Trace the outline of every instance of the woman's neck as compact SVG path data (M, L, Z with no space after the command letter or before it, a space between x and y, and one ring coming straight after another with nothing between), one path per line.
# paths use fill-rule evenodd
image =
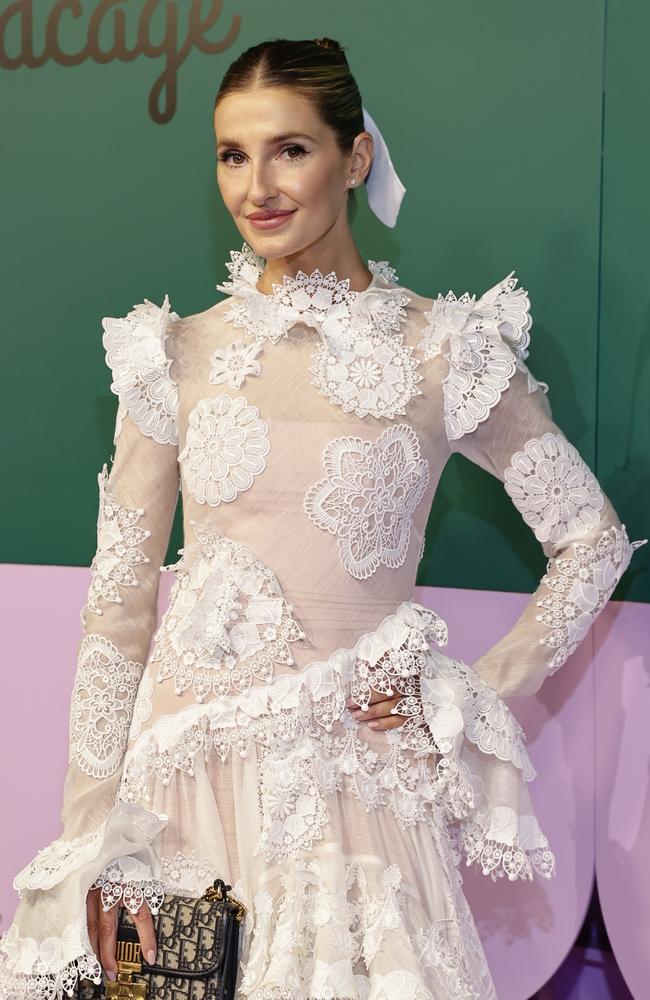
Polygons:
M371 284L372 276L350 233L348 239L343 239L339 236L335 239L322 238L296 253L267 260L265 268L257 284L258 290L268 294L272 293L273 283L281 284L284 274L294 278L300 270L309 276L316 268L324 275L334 271L339 281L350 278L350 290L363 291Z

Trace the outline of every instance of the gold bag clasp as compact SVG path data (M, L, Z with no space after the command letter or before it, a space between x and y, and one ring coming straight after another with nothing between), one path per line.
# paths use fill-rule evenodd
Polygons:
M147 1000L146 983L133 983L132 978L133 972L141 972L142 968L141 959L141 950L139 942L125 941L117 941L117 961L118 969L116 981L108 981L106 985L106 996L112 1000Z

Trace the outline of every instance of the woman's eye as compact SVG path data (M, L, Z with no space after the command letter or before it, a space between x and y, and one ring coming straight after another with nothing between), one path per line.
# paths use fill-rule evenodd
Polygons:
M293 154L289 156L289 159L300 159L304 155L306 155L306 151L305 148L298 144L293 144L284 148L283 152L289 152Z
M232 165L239 166L244 158L244 154L235 150L229 150L218 156L218 160L225 163L229 163L231 158L234 157L241 158Z

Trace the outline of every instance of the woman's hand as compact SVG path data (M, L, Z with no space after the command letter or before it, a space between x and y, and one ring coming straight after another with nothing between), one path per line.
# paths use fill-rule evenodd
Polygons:
M408 717L400 714L391 714L391 710L395 708L404 697L403 695L389 696L377 691L373 690L371 695L368 709L364 712L350 697L345 704L354 718L361 722L366 722L370 728L378 730L394 729L402 725Z
M101 902L101 888L89 890L87 897L87 922L90 942L95 953L110 980L115 981L117 976L116 945L118 913L119 905L112 906L108 911L104 911ZM147 903L143 902L136 913L132 914L138 933L143 956L150 965L154 964L156 955L156 941L153 917Z

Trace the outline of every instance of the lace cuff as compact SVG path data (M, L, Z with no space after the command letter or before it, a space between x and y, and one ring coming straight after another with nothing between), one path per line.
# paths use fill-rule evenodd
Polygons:
M138 910L145 901L153 915L158 913L164 897L164 884L152 876L150 866L131 856L127 856L116 859L103 869L89 888L101 888L101 901L103 909L107 911L118 904L122 905L134 915Z
M114 806L100 826L93 831L71 840L58 839L43 850L16 876L13 883L21 898L11 925L0 939L0 996L30 1000L60 1000L64 992L70 995L78 980L85 977L99 983L101 970L88 936L86 902L89 887L102 881L102 901L113 905L120 900L132 911L139 894L156 908L162 887L158 881L159 861L152 843L167 823L167 817L145 809L140 805L120 802Z

